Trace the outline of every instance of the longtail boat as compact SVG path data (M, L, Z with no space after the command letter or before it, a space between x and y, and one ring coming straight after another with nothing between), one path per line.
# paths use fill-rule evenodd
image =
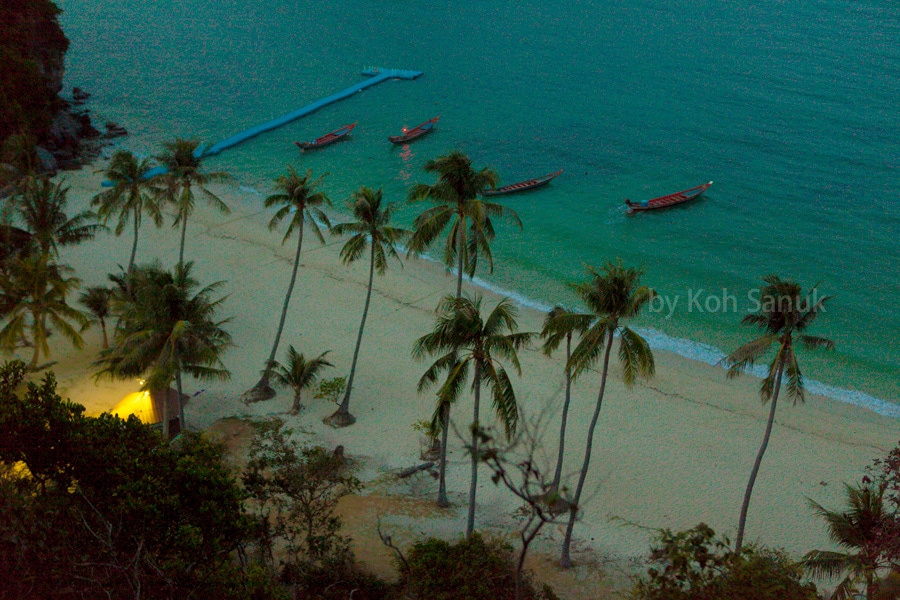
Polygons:
M664 196L659 197L643 202L632 202L626 198L625 202L628 208L628 213L665 208L684 203L694 199L703 194L714 182L710 181L705 184L685 190Z
M402 130L402 135L396 136L389 136L389 141L395 144L403 144L411 141L423 136L433 130L434 126L441 117L437 116L411 129L406 129L405 126Z
M483 192L483 196L491 196L502 195L520 192L541 187L547 184L562 173L563 173L563 168L553 173L544 176L523 181Z
M356 123L346 125L332 132L315 139L316 140L294 143L302 149L311 149L323 147L334 143L348 134L356 127Z

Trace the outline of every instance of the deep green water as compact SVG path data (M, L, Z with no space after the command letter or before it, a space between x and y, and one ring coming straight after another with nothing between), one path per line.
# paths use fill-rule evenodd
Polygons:
M328 192L339 200L360 184L379 187L400 203L409 184L421 179L424 160L458 147L511 182L563 168L567 171L546 190L507 198L525 222L525 232L502 227L495 246L496 271L481 277L538 305L571 300L564 283L581 276L583 266L618 257L647 267L646 281L677 304L674 315L652 314L644 322L659 345L708 362L753 334L738 324L758 277L771 272L792 277L836 296L815 330L836 340L839 350L826 357L805 355L807 377L839 388L828 393L887 413L895 409L874 399L900 402L900 108L900 4L884 0L786 2L550 0L535 1L309 0L178 0L61 0L63 26L71 40L66 81L94 93L90 106L98 116L122 123L133 133L122 145L143 153L155 153L159 142L179 136L215 141L356 83L365 65L423 70L426 76L414 82L388 82L213 158L209 166L234 172L241 183L261 190L291 162L330 174ZM645 199L708 181L716 182L702 201L656 214L625 216L623 198ZM353 140L301 157L292 143L358 120ZM440 114L439 130L403 151L390 145L385 136ZM724 290L738 298L739 312L706 312L706 297ZM702 299L688 309L689 289Z

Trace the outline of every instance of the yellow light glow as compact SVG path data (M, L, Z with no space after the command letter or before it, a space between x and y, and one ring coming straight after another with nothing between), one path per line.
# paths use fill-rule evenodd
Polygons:
M152 404L149 391L140 391L128 394L109 412L116 414L123 419L127 419L129 415L133 414L139 418L143 423L149 424L153 424L157 422L156 416Z

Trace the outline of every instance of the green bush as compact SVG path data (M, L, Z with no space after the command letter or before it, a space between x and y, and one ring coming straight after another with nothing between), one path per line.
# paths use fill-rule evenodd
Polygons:
M432 600L512 600L515 596L515 565L511 545L499 540L487 540L477 533L454 544L439 539L431 538L412 545L407 558L409 566L407 589L416 598ZM552 600L556 597L547 586L538 592L530 580L524 581L522 597L527 600Z
M744 546L739 554L733 554L725 540L716 539L715 532L704 523L682 532L661 531L651 551L650 560L651 565L646 575L637 582L631 594L632 600L816 600L820 598L813 583L802 583L803 568L790 560L784 552L751 545Z

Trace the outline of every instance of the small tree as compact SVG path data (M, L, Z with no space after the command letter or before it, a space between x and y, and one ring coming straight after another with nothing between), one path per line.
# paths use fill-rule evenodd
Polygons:
M332 363L328 362L325 358L330 351L325 352L313 359L307 359L302 353L298 353L292 344L289 348L287 365L275 364L273 374L273 379L276 384L291 388L294 392L294 396L291 414L298 414L302 408L301 399L302 392L311 387L315 383L323 369L327 367L333 367Z
M360 482L347 472L342 458L318 446L302 448L290 438L291 430L282 430L282 421L275 420L258 425L250 450L250 459L243 477L245 488L252 499L256 501L260 518L272 524L271 539L283 540L287 553L287 566L301 573L314 569L329 561L345 562L349 560L349 541L339 534L341 522L335 511L339 497L360 490Z
M522 600L525 583L523 579L523 568L531 544L547 524L560 522L554 509L560 499L559 482L555 477L547 475L547 470L541 464L537 456L542 446L537 434L538 427L524 424L513 440L506 444L499 443L499 437L490 427L477 431L481 441L480 458L492 472L492 483L505 487L524 503L524 518L519 532L521 547L515 569L515 600Z
M659 531L649 557L650 566L645 576L638 579L630 595L631 600L779 600L819 600L814 584L801 582L802 568L780 551L747 545L739 552L731 552L728 540L718 539L712 529L703 523L683 532Z

